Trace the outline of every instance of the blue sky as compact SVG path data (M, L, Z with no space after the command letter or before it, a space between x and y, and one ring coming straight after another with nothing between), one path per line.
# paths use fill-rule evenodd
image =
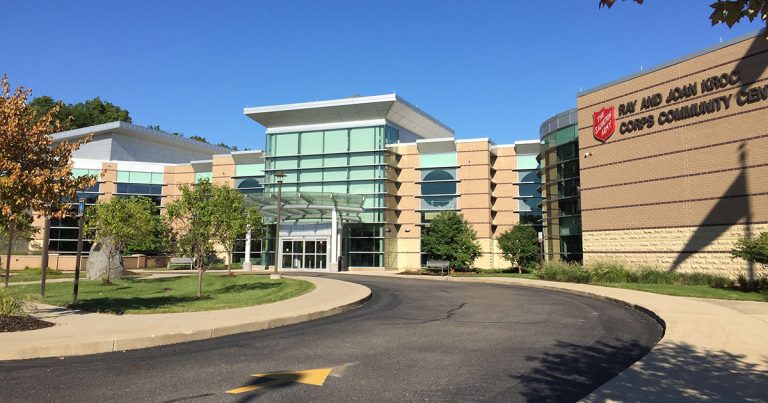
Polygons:
M361 1L305 0L243 1L69 1L3 0L0 36L5 39L0 60L0 73L7 73L13 85L22 84L34 90L34 95L47 95L72 103L98 96L128 109L137 125L160 125L162 129L204 136L211 141L262 149L265 129L242 115L243 107L330 99L356 95L374 95L395 92L455 129L458 138L489 137L499 144L538 137L539 124L556 113L575 106L577 92L684 55L760 28L760 23L742 23L733 28L709 26L710 0L647 0L643 6L621 1L611 10L597 8L598 0L538 1Z

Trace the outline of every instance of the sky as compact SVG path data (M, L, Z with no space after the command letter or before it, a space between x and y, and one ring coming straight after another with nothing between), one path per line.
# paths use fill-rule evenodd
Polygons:
M710 0L646 0L642 7L631 1L618 3L611 9L598 9L598 0L536 1L319 0L183 1L2 0L0 74L7 73L12 85L33 88L33 96L48 95L70 104L97 97L128 109L135 125L159 125L163 130L206 137L209 141L257 149L264 147L264 128L242 114L245 107L396 93L454 129L458 138L490 137L497 145L538 137L539 124L555 114L576 106L576 93L760 29L760 22L743 22L729 30L725 25L710 26Z

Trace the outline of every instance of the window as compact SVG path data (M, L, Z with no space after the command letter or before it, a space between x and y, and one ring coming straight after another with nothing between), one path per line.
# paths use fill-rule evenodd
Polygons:
M449 167L456 166L457 164L456 152L449 152L445 153L425 154L420 154L420 168L437 167Z

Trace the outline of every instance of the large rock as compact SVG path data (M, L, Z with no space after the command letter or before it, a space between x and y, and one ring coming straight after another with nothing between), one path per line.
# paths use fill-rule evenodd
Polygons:
M107 251L109 250L109 239L102 242L94 243L91 248L87 261L87 280L97 280L107 277L107 272L109 269L109 278L112 280L121 278L124 272L124 267L122 266L122 262L119 256L114 257L112 262L109 262Z

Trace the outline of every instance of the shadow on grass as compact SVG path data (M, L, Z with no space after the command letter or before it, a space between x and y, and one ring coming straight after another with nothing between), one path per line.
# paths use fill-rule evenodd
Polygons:
M257 290L265 290L277 288L281 286L281 283L265 283L255 282L257 283L234 284L223 287L217 290L223 293L252 291Z
M182 303L198 301L195 297L163 296L155 297L127 297L129 298L114 297L94 298L86 300L80 301L75 305L68 306L68 308L95 312L119 314L123 314L130 310L149 310L173 306Z
M768 373L757 365L744 361L744 356L721 351L701 350L683 343L658 346L644 357L642 362L629 369L620 377L605 385L595 394L585 399L589 401L697 401L707 400L730 401L766 401L766 386L768 382ZM633 360L642 355L645 349L636 342L614 341L585 346L562 342L557 343L561 353L549 353L528 359L536 364L535 369L517 377L524 386L522 394L529 401L575 401L583 398L598 386L610 380L632 364Z

